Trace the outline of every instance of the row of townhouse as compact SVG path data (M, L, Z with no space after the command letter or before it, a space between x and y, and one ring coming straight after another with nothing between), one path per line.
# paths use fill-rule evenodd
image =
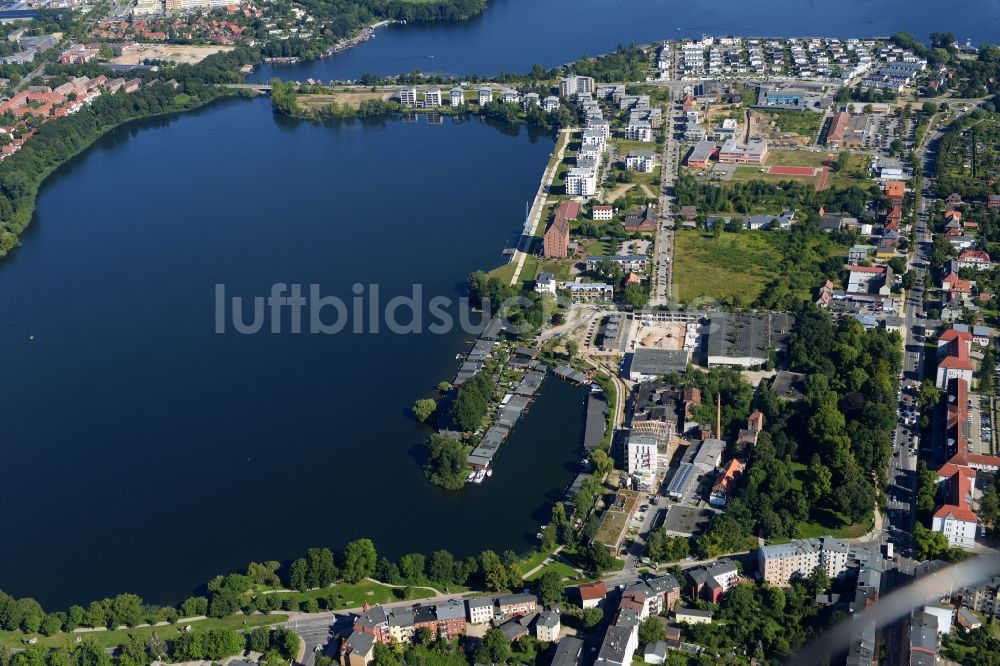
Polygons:
M341 663L345 666L368 666L372 663L375 643L410 643L418 631L427 628L435 636L452 639L465 634L469 624L481 624L504 619L531 615L538 612L538 599L532 594L511 594L498 597L475 597L464 602L456 599L431 605L417 604L411 606L388 609L380 605L372 606L366 604L361 614L355 619L350 636L341 645ZM546 628L551 630L551 622L546 621Z
M636 255L594 255L587 258L586 266L588 271L593 271L597 269L602 262L610 262L616 264L622 268L623 272L645 272L648 265L648 256L643 254Z
M104 91L132 93L138 90L141 84L139 79L126 80L121 78L109 80L103 75L90 79L86 77L77 77L53 90L48 86L31 86L0 104L0 115L10 115L17 119L13 125L0 126L0 133L12 136L14 140L0 147L0 160L4 159L20 149L24 143L37 133L36 128L27 128L21 121L29 115L40 119L44 123L79 111L84 105L88 105Z
M430 88L420 93L416 87L407 87L400 89L398 94L400 102L403 106L426 108L441 108L444 104L444 93L438 88ZM526 109L538 106L548 112L558 111L560 104L557 96L548 96L542 99L539 94L531 92L526 94L522 97L518 91L511 89L505 89L500 92L499 100L504 103L520 104ZM465 105L465 91L461 86L455 86L448 91L448 102L451 107L459 107ZM477 100L480 107L493 101L494 93L493 89L489 87L480 87L477 91Z

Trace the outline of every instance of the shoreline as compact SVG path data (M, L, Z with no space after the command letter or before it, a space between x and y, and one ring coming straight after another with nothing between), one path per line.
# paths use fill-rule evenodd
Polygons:
M186 108L163 111L128 119L119 123L103 126L95 136L84 141L62 160L46 168L32 184L22 206L15 210L10 221L15 223L17 231L10 230L15 235L16 243L7 251L0 249L0 267L4 263L4 259L13 254L21 245L21 237L30 227L35 215L38 195L42 187L51 175L77 158L110 132L133 122L182 114L202 109L220 100L240 98L247 95L220 87L221 94ZM0 162L0 171L3 168Z

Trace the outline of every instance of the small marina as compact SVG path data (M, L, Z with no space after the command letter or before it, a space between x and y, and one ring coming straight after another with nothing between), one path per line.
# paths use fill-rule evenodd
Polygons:
M510 352L498 338L502 325L498 319L493 319L487 324L486 328L463 359L452 385L457 388L480 372L487 370L487 361L504 358L496 381L498 386L506 385L508 389L497 405L491 408L491 423L476 442L473 434L474 449L467 456L467 465L469 469L468 483L481 483L493 473L493 460L517 423L530 408L546 377L548 366L537 359L537 351L520 345Z

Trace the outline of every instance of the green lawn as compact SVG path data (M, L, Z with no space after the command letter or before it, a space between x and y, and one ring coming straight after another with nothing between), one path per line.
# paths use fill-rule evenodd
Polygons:
M681 231L675 235L674 278L680 300L686 303L698 298L733 299L750 304L758 297L769 280L775 277L782 257L763 235L771 232L747 232L735 233L723 232L717 237L712 233L697 231Z
M530 553L524 558L520 560L519 565L522 572L527 572L539 565L552 554L553 550L548 550L534 551Z
M117 647L127 635L132 634L144 641L155 631L161 639L167 640L181 636L183 626L192 625L192 631L206 631L211 629L226 628L241 630L259 626L279 624L287 620L287 615L273 614L271 615L240 615L217 619L209 619L198 621L153 627L139 627L125 630L63 633L48 637L38 636L38 644L54 647L62 646L68 641L73 644L78 636L83 640L92 640L101 648ZM20 632L0 631L0 645L15 648L26 648L26 639L31 637Z
M839 189L843 189L855 185L859 185L863 187L869 182L867 169L870 159L868 155L861 153L849 153L848 161L848 165L845 170L838 172L830 171L830 178L828 186Z
M563 579L564 584L568 586L582 584L593 580L584 575L580 574L569 565L561 561L556 561L543 568L530 577L525 580L532 581L536 580L546 573L552 571L558 573Z
M745 182L754 180L758 180L771 183L779 183L785 181L796 181L815 185L819 181L819 176L801 176L781 174L769 174L761 171L761 167L751 166L737 166L731 180L722 182L723 185L728 182Z
M568 259L566 260L543 260L539 267L539 272L549 272L553 274L557 280L569 280L573 260Z
M513 277L513 275L517 265L513 262L509 262L488 272L488 275L492 277L496 277L508 285Z
M801 166L822 167L827 158L828 153L825 151L815 152L803 150L770 150L766 161L766 165Z
M337 610L363 606L365 602L372 604L401 600L400 594L404 589L394 589L379 583L368 581L363 581L357 584L339 584L332 587L310 590L303 592L285 592L275 593L280 599L294 599L300 603L309 599L325 599L329 602L323 610ZM433 592L426 588L412 587L406 587L406 599L419 599L433 596Z
M763 111L759 114L776 122L779 131L796 134L814 140L818 133L823 118L823 114L810 111L790 111L779 110L775 111Z

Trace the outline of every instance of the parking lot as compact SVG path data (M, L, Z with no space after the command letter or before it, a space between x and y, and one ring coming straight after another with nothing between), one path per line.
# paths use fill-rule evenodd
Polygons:
M970 426L969 431L969 453L988 455L992 455L992 446L993 428L990 404L990 398L974 396L970 398L971 405L969 409Z
M670 504L663 526L668 534L686 537L703 533L707 528L716 511L705 508L695 508L674 504Z

